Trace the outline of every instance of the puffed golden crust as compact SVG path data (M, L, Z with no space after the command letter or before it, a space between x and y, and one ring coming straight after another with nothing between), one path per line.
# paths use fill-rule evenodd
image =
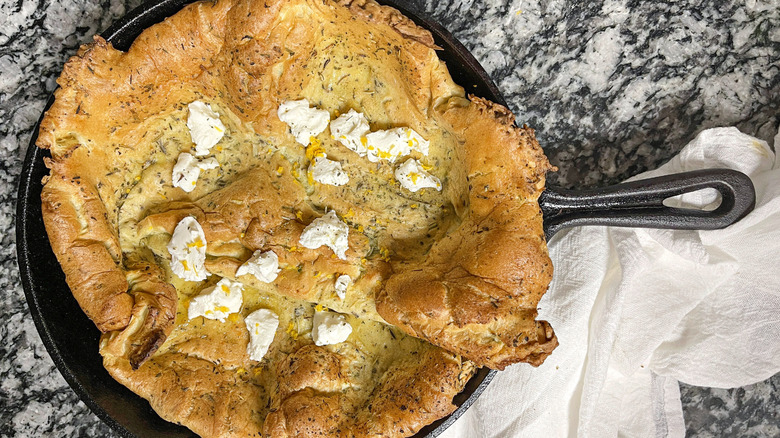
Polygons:
M432 36L395 10L367 0L220 0L195 3L141 34L125 54L98 37L65 65L54 102L41 123L38 146L52 152L42 194L43 217L52 246L79 305L103 333L100 349L105 366L116 379L147 400L161 416L205 436L408 436L454 410L452 400L473 374L474 364L500 368L522 360L538 366L557 344L549 324L535 321L537 304L552 276L537 200L549 165L530 129L516 128L507 108L476 98L466 99L436 55ZM409 126L431 141L431 154L425 157L444 184L443 192L405 193L393 179L392 165L368 163L321 134L328 156L342 161L358 187L316 185L297 174L309 161L276 113L280 103L304 97L333 114L357 108L368 117L374 129ZM185 215L197 218L208 241L206 266L210 273L242 282L256 299L226 322L187 318L187 303L199 291L172 277L166 245L175 226ZM172 187L170 174L177 153L190 146L183 143L187 103L202 99L217 108L229 132L217 177L204 175L191 194ZM349 248L343 261L326 248L301 248L298 241L305 225L332 209L350 226ZM249 360L243 317L269 300L285 312L266 360ZM355 330L348 341L324 347L313 346L310 334L314 303L344 313ZM277 252L282 270L272 286L249 275L236 277L237 268L259 249ZM344 301L333 292L335 277L346 273L355 281Z
M410 436L426 425L453 412L455 408L451 401L473 374L473 368L456 356L441 349L430 349L422 353L397 362L386 372L371 394L371 402L355 412L345 411L341 393L348 384L341 370L338 357L310 344L297 351L280 364L278 402L275 402L264 426L264 435L276 438L329 436L346 437L391 436Z
M120 350L128 341L122 331L103 337L101 348L105 365L113 377L147 400L162 418L185 425L201 436L224 436L231 437L264 436L278 438L327 436L348 437L384 436L399 437L412 435L426 425L454 411L452 400L473 374L473 365L456 355L431 346L414 349L395 361L372 382L367 401L357 402L361 382L352 377L356 370L352 345L339 349L306 343L298 347L283 345L271 350L272 360L246 369L240 367L247 363L245 349L248 337L241 321L229 321L217 331L215 321L201 320L185 333L174 334L175 342L134 369Z
M420 259L395 265L395 271L377 297L377 310L388 322L444 348L463 355L478 364L498 369L520 361L539 366L558 344L549 323L536 320L536 308L552 277L552 265L547 253L541 213L537 200L544 187L544 177L550 166L530 128L516 128L513 115L503 106L471 96L471 106L451 106L442 115L464 139L457 154L465 177L453 180L468 197L459 227L439 241Z

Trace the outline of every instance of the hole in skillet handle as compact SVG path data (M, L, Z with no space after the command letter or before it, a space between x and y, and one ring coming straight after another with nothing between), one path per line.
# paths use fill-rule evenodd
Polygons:
M38 149L35 143L42 116L35 128L25 160L18 192L17 217L17 255L26 296L35 324L48 351L62 375L87 406L120 436L130 438L143 436L174 437L196 437L187 428L162 420L151 408L148 402L131 392L108 375L96 350L100 334L78 306L65 283L64 275L50 247L41 216L40 196L42 187L41 179L48 171L42 162L49 152ZM405 0L377 0L399 10L418 24L432 32L436 44L443 48L436 53L446 63L455 82L464 87L466 92L506 105L496 86L470 52L445 29L435 22L423 18L414 12L417 2ZM151 0L134 9L103 32L101 36L119 50L126 51L142 31L172 15L196 0ZM462 392L454 397L453 404L458 407L453 413L422 428L413 438L432 438L438 436L472 405L494 377L497 371L482 367L468 382ZM44 112L50 107L54 100L52 95L47 102Z
M545 234L548 241L561 229L576 226L597 225L667 229L696 230L709 230L725 228L747 215L755 207L755 189L749 177L741 172L730 169L705 169L630 182L602 188L579 190L567 190L547 187L538 200L543 213ZM709 188L717 190L721 197L721 203L715 210L707 211L698 209L669 207L663 204L668 198Z

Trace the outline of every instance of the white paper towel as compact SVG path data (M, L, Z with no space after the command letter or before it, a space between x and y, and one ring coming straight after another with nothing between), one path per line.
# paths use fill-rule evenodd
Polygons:
M726 388L756 383L780 371L780 167L767 143L739 132L735 127L705 130L666 165L631 179L638 179L704 168L732 168L750 175L757 190L756 209L736 224L718 231L684 231L582 227L558 232L549 245L555 272L549 291L539 304L539 318L551 322L561 344L540 368L517 364L499 373L480 398L442 437L667 437L685 436L678 381L701 386ZM678 204L704 206L718 202L712 190L688 194L675 200ZM774 143L780 146L780 133Z

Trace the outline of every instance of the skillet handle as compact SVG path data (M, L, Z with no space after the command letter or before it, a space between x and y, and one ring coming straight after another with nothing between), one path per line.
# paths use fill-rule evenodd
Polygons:
M545 234L548 240L559 230L572 226L594 225L691 230L696 229L708 230L724 228L747 215L755 207L755 189L749 177L741 172L729 169L705 169L624 183L597 189L571 190L548 188L540 195L539 203L543 213ZM663 204L664 199L711 187L720 193L722 202L713 212L694 209L668 207Z

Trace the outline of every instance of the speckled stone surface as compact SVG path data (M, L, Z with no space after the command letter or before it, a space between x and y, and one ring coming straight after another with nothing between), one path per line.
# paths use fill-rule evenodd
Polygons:
M456 0L452 1L414 0L411 7L430 15L454 33L477 57L501 89L520 122L533 126L551 161L561 169L550 182L569 187L609 184L661 164L704 128L733 125L771 143L780 119L780 7L775 0L646 2L627 0L581 2L572 0ZM42 345L26 305L15 260L14 215L17 180L30 134L65 60L95 33L141 2L136 0L0 0L0 292L0 436L116 436L80 402L59 374ZM763 437L780 436L780 374L762 383L729 390L681 386L687 433L698 437L732 436Z
M703 129L718 126L736 126L745 132L771 142L778 129L780 97L780 9L775 1L686 1L680 2L524 0L500 1L426 0L424 9L464 42L496 82L519 121L534 128L552 163L561 169L551 182L569 187L613 183L654 167L669 158Z

